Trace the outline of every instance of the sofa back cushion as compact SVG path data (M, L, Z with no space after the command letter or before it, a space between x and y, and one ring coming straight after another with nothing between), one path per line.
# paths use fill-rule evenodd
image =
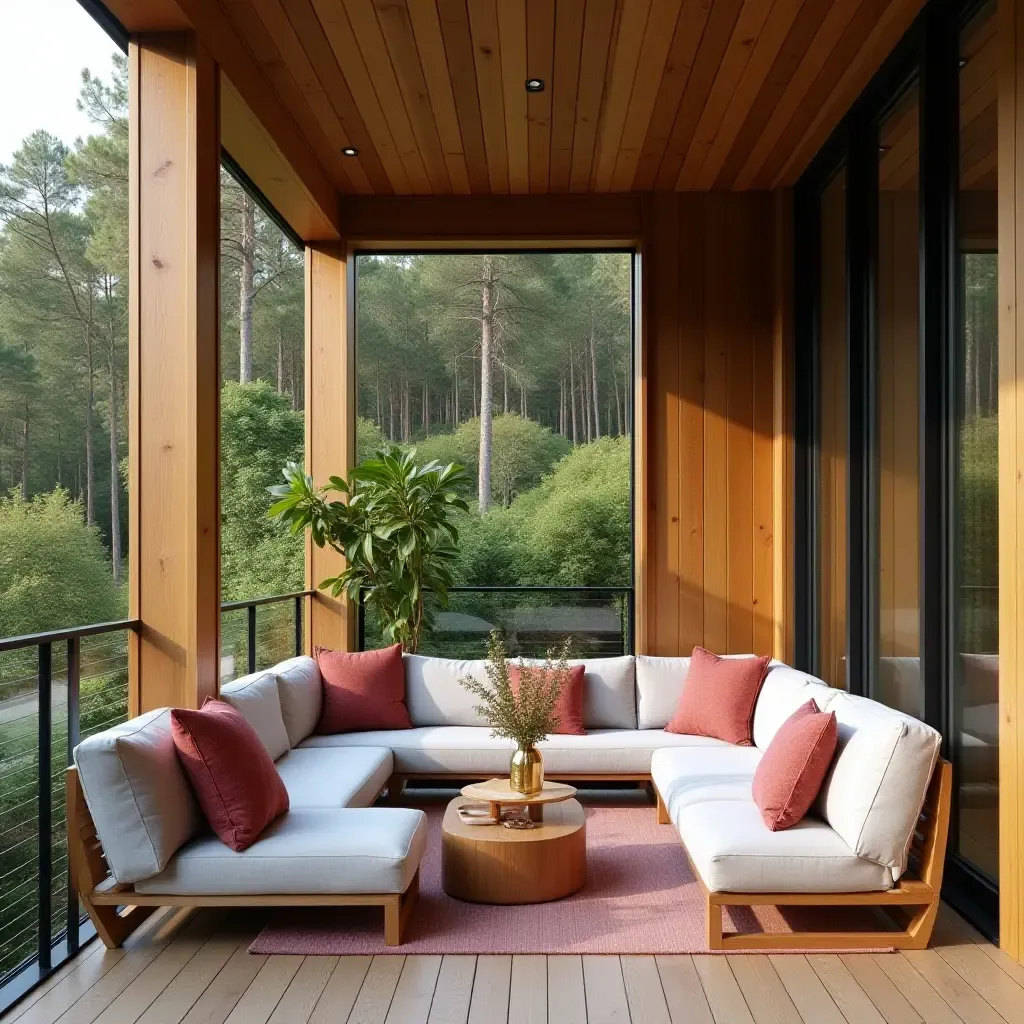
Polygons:
M277 664L271 669L278 679L278 689L281 711L290 746L295 747L315 730L321 715L322 697L322 685L320 672L315 660L307 656L299 656Z
M128 884L163 871L172 855L202 827L202 816L180 763L172 737L170 708L155 710L83 740L73 752L82 788L111 872L118 883Z
M638 728L642 730L665 728L677 709L689 668L690 657L661 657L638 655L635 659L635 672Z
M273 671L264 671L245 676L224 685L220 693L221 699L239 712L259 737L271 760L275 761L290 750L290 743L282 715L277 678Z
M582 665L584 669L583 700L583 724L585 729L637 729L635 681L635 660L632 655L617 657L586 659L570 659L567 664L571 667ZM543 659L522 659L526 664L537 665L545 664Z
M820 813L857 855L890 868L895 881L906 868L909 848L942 740L938 732L920 721L868 699L833 690L823 709L835 713L838 730L836 753L830 773L824 781L817 804Z
M753 730L754 745L763 750L767 749L778 730L794 711L811 699L815 699L820 708L825 705L833 692L822 680L792 668L778 661L772 661L758 697L754 715Z
M403 658L405 674L405 702L413 727L442 726L486 726L487 722L473 710L479 700L458 682L465 675L486 683L486 662L480 659L474 660L448 659L406 654Z

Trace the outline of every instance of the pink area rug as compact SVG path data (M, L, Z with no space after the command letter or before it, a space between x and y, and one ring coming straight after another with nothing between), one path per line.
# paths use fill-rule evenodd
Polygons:
M262 954L347 955L358 954L495 954L499 953L660 954L709 952L705 944L703 900L673 826L657 824L654 807L587 807L588 880L582 891L563 901L527 906L496 906L465 903L447 896L441 889L440 828L443 806L426 806L431 833L421 869L421 893L401 947L383 945L382 912L379 908L293 908L276 910L248 952ZM863 910L848 908L759 908L755 911L739 907L725 923L726 931L765 931L877 929L880 923Z

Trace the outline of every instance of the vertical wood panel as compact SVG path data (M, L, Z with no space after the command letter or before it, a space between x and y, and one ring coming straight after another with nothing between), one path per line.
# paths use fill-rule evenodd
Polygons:
M547 87L541 93L529 93L527 97L528 123L529 172L531 194L548 192L551 150L552 78L554 54L555 8L554 0L527 0L527 65L529 77L543 80Z
M130 544L130 615L142 622L130 645L130 714L168 705L197 707L218 689L220 630L219 461L219 70L208 52L188 33L137 36L130 47L130 311L129 318Z
M355 271L343 245L307 247L305 265L305 423L306 469L317 485L324 485L330 475L346 475L355 462L355 382L350 293ZM319 645L338 650L352 650L355 645L355 609L346 601L320 591L308 601L304 623L307 653ZM305 561L307 588L315 588L325 578L337 575L344 569L344 560L336 551L314 547L307 533Z

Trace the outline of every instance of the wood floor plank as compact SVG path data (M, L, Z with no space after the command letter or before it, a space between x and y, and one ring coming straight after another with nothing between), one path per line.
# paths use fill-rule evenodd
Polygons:
M743 994L750 1012L757 1024L803 1024L800 1014L767 956L737 956L730 964L737 982Z
M796 955L771 955L769 960L803 1020L823 1024L846 1024L846 1020L827 990L804 956Z
M973 941L984 954L1020 985L1024 987L1024 965L1014 960L1005 952L987 939L965 920L943 903L940 907L939 923L956 929L959 933Z
M582 956L588 1024L629 1024L630 1015L620 958L608 956Z
M547 972L546 957L539 955L514 955L512 959L510 987L508 1006L508 1024L545 1024L547 1020Z
M961 1024L961 1020L946 1001L916 969L908 960L898 954L877 954L872 957L880 968L899 990L927 1024Z
M306 956L270 1017L269 1024L306 1024L318 1002L340 958L335 956Z
M405 956L374 956L363 982L349 1018L348 1024L383 1024L387 1016L404 964Z
M510 955L482 955L477 958L477 963L472 993L468 1024L507 1024L510 994L511 965L512 959Z
M691 956L687 955L665 955L655 957L666 1001L673 1024L714 1024L713 1016Z
M580 955L547 956L547 967L548 1019L559 1024L587 1024L587 1014L582 959Z
M372 956L345 956L339 958L310 1018L310 1024L335 1024L339 1021L346 1021L352 1010L372 961Z
M716 1024L754 1024L752 1016L726 957L710 955L697 955L692 958Z
M892 981L878 965L871 955L864 954L848 954L840 956L844 964L881 1014L888 1024L921 1024L923 1019Z
M123 949L109 950L102 946L96 955L89 956L78 969L61 977L53 986L49 987L28 1005L16 1007L16 1015L3 1018L6 1024L12 1024L15 1020L22 1024L51 1024L127 957L140 958L143 954L137 950L130 954ZM156 955L156 949L151 949L147 961Z
M653 956L621 956L620 961L631 1021L641 1021L645 1024L671 1024L671 1019L656 962Z
M908 950L896 955L903 957L915 968L966 1024L1002 1024L1003 1019L982 996L958 975L934 949L913 951Z
M82 970L104 952L112 955L105 968L103 964L92 963L91 970L93 979L100 976L125 954L123 949L106 951L101 942L94 941L77 956L68 961L48 978L25 996L17 1005L0 1018L4 1024L13 1024L27 1013L32 1006L75 973ZM90 986L86 985L81 990L83 991ZM99 975L95 972L100 967ZM86 977L84 974L80 981Z
M191 1007L182 1024L224 1024L238 1002L257 976L267 959L264 955L248 954L247 944L242 942L212 982Z
M444 955L427 1024L467 1024L477 958L471 955Z
M833 954L807 956L808 962L848 1021L866 1024L885 1024L884 1019L838 956Z
M277 1005L305 958L297 955L272 955L267 957L256 976L226 1019L226 1024L266 1024Z
M407 956L386 1020L387 1024L426 1024L434 994L441 965L442 957L439 955Z

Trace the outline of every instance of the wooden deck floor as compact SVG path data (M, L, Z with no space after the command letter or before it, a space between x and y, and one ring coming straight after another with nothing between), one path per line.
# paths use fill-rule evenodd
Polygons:
M843 1024L958 1024L1024 1024L1024 970L944 907L933 945L928 951L878 955L585 956L438 956L318 957L249 955L245 950L262 923L263 913L164 912L123 950L108 951L94 943L0 1021L24 1024L305 1024L538 1024L612 1024L752 1024Z

